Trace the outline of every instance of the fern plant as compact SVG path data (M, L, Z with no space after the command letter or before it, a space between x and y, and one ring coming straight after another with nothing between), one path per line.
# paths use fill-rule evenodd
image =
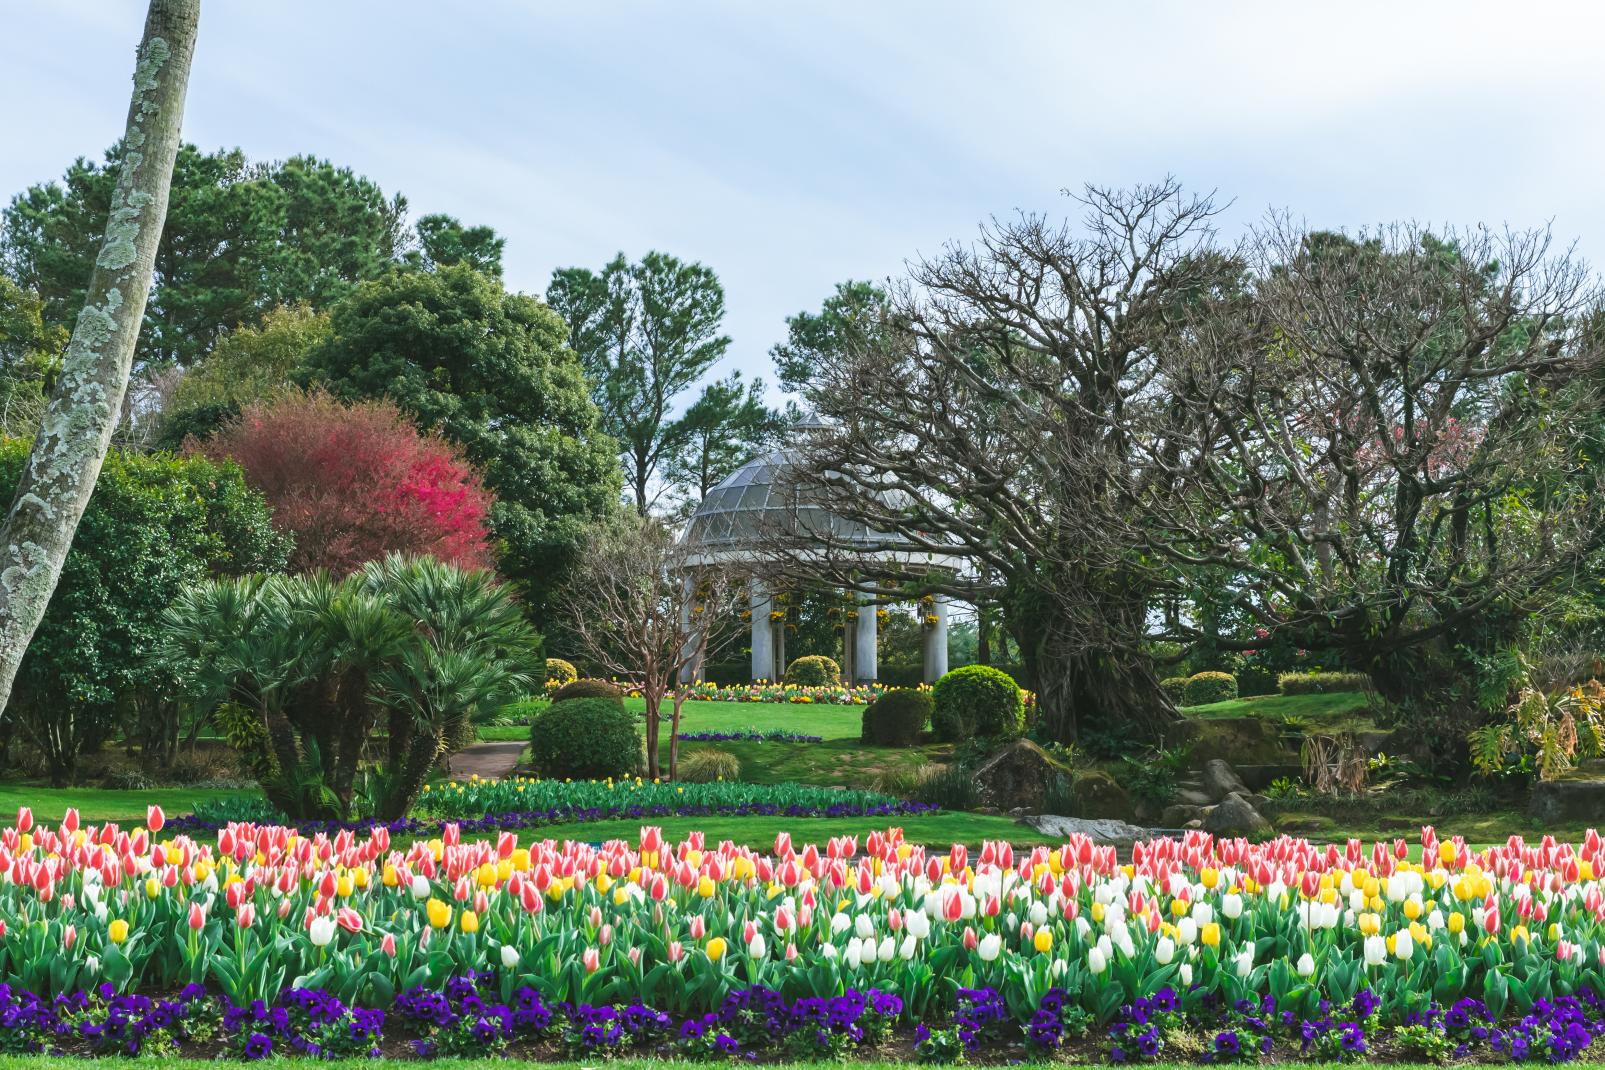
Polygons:
M1597 679L1552 693L1527 684L1518 693L1502 720L1470 732L1471 755L1477 770L1485 776L1506 773L1530 758L1541 780L1553 780L1571 770L1578 760L1605 754L1605 688Z

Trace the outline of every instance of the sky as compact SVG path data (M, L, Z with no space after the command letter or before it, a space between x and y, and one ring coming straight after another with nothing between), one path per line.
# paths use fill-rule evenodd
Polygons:
M1021 211L1078 215L1064 189L1177 179L1233 201L1220 226L1229 236L1279 208L1327 229L1396 220L1546 227L1593 259L1605 258L1605 65L1599 57L1605 8L1592 3L1059 3L949 2L761 3L468 0L205 0L183 133L204 148L239 147L255 160L316 153L406 195L415 215L441 211L504 234L508 285L540 294L554 269L659 249L714 267L727 289L730 366L772 379L768 349L785 335L785 316L816 307L840 279L897 276L908 260L973 236L980 221ZM57 176L76 155L98 156L122 131L144 0L0 0L0 196Z

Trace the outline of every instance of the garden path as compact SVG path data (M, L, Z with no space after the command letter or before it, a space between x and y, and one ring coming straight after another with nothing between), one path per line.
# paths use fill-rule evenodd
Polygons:
M525 745L523 741L492 741L475 743L453 754L449 759L448 765L451 775L456 778L465 778L476 773L482 778L501 778L510 774L517 766Z

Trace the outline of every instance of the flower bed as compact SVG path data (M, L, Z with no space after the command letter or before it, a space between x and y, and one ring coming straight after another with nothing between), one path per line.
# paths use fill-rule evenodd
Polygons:
M465 780L442 781L429 784L420 800L418 812L431 817L452 819L522 812L549 814L579 813L585 815L571 820L593 820L609 817L742 815L755 814L778 816L877 816L896 813L900 803L895 797L873 792L794 784L762 785L730 781L706 783L652 782L641 778L579 782L528 777L486 779L475 776Z
M688 695L690 699L716 702L866 705L878 697L887 688L878 684L807 686L765 682L752 684L722 685L699 683L692 685Z
M823 737L799 733L783 729L758 730L749 728L740 730L722 731L682 732L679 736L680 742L754 742L819 743L823 742Z
M675 845L647 826L636 843L519 842L515 833L467 841L449 824L440 839L393 850L388 830L308 836L281 826L232 825L205 839L153 829L81 828L71 812L59 827L35 828L27 812L0 834L0 974L18 991L54 996L109 983L114 993L171 993L198 984L241 1007L281 998L291 983L347 1004L391 1008L399 993L443 991L451 980L495 969L496 998L511 1007L525 987L548 1006L631 1007L682 1020L721 1012L741 993L760 988L789 1003L874 991L900 1001L895 1017L925 1059L952 1058L970 1046L1085 1044L1114 1058L1260 1058L1261 1049L1341 1058L1377 1036L1430 1053L1576 1054L1599 1029L1605 955L1604 845L1594 833L1578 846L1513 841L1479 853L1423 830L1423 864L1408 862L1404 843L1318 847L1300 839L1216 841L1204 834L1137 844L1129 864L1083 838L1017 853L1005 843L937 852L904 841L898 830L801 846L782 833L770 853L689 837Z

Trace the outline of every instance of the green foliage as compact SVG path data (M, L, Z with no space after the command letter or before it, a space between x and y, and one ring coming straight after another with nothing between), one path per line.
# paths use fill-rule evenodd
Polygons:
M578 671L572 663L563 659L555 658L546 658L546 684L547 688L561 687L574 682L578 679Z
M833 293L825 299L818 313L803 312L787 317L787 339L770 349L783 390L803 394L812 383L821 364L846 353L850 347L861 348L876 341L879 330L889 317L891 309L888 296L884 290L868 282L850 280L836 285Z
M255 325L274 306L303 303L325 308L358 280L378 276L396 261L405 233L405 200L387 199L379 187L349 170L306 156L265 165L253 164L237 149L205 153L186 143L177 153L165 223L156 258L154 283L140 332L136 362L148 366L193 365L228 331L240 325ZM41 294L47 323L66 326L75 322L104 230L123 151L114 145L101 165L80 157L59 181L34 186L13 198L0 224L0 265L17 281Z
M430 272L395 272L357 286L331 313L331 337L311 353L297 377L305 386L317 382L342 399L388 397L425 430L435 430L461 445L497 498L492 517L494 532L503 545L501 572L520 586L532 613L538 616L589 526L615 510L620 483L613 443L602 434L580 363L564 344L568 329L559 316L535 299L506 291L498 280L458 263Z
M868 744L888 746L910 746L916 743L931 718L933 702L929 692L913 689L895 689L885 693L864 708L862 732L862 741Z
M739 781L742 769L740 759L730 752L713 748L698 748L679 760L678 767L678 779L692 783L712 783L720 781Z
M64 326L46 323L43 315L44 305L37 293L23 288L0 273L0 437L32 437L36 432L59 366L59 355L65 349L68 333Z
M553 704L565 701L583 699L605 699L623 708L624 690L609 681L593 678L575 679L553 692L550 700Z
M1189 754L1186 748L1152 749L1139 756L1125 755L1121 760L1122 767L1117 779L1129 795L1157 809L1169 804L1176 794L1178 783L1187 766Z
M974 665L951 670L934 685L932 724L939 740L955 741L971 737L989 738L1019 734L1024 728L1024 709L1023 694L1012 678L1000 670L988 666Z
M1282 695L1312 694L1370 690L1370 678L1364 673L1324 672L1305 672L1301 673L1282 673L1277 680L1277 689Z
M200 459L131 455L114 449L107 457L67 557L59 583L21 665L7 715L49 761L52 779L61 784L73 778L79 753L109 737L120 721L155 752L169 757L186 724L175 702L183 676L179 666L151 662L145 655L157 642L162 614L187 586L209 576L283 567L289 544L272 530L265 502L247 488L237 468ZM0 443L0 495L12 496L28 453L26 442Z
M1187 706L1204 705L1215 702L1234 700L1239 696L1236 679L1229 673L1210 671L1195 674L1186 680L1183 689L1183 704Z
M1176 705L1184 705L1185 689L1187 678L1183 677L1170 677L1160 680L1160 686Z
M415 225L419 248L408 252L404 258L409 265L419 270L432 271L446 266L463 265L481 273L498 278L502 277L502 259L506 241L489 226L464 227L455 217L443 214L431 214L420 217Z
M982 804L980 788L967 768L956 763L926 767L924 774L913 787L911 796L914 800L950 810L961 811L974 810Z
M787 421L782 415L764 405L765 383L757 377L743 384L740 372L732 372L727 378L704 385L701 395L681 415L675 424L676 451L669 457L665 475L691 505L700 502L713 487L750 459L777 443Z
M794 659L785 671L783 682L788 685L817 687L834 685L841 682L841 670L839 665L834 659L820 655L808 655Z
M568 701L554 701L531 726L531 752L537 769L547 777L586 779L620 778L632 774L639 768L643 744L637 716L624 710L622 705L604 698L578 698Z
M546 299L568 325L568 342L582 363L604 431L618 443L625 476L639 514L645 516L652 503L652 487L661 470L682 450L687 428L671 415L678 397L695 385L723 356L731 340L719 332L725 310L724 291L715 273L705 265L650 251L633 265L621 253L598 272L578 267L555 270Z
M1551 780L1569 771L1578 759L1605 755L1605 688L1595 679L1585 684L1550 693L1530 684L1521 688L1502 719L1470 732L1471 756L1476 769L1484 776L1517 771L1535 771L1541 780Z

